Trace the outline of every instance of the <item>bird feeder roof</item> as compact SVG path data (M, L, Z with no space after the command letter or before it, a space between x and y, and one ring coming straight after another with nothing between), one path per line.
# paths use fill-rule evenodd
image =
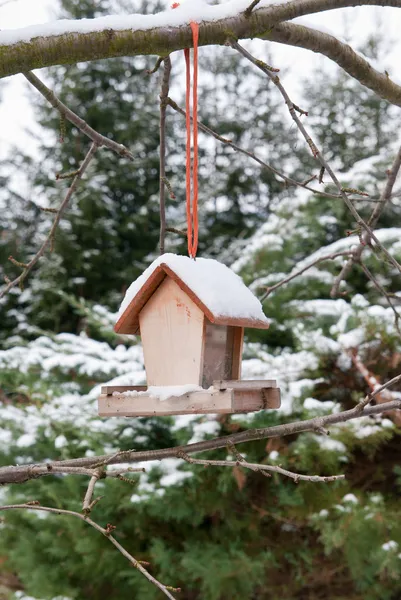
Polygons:
M139 332L139 314L149 300L167 276L173 279L177 284L194 302L211 322L216 324L265 329L269 328L269 321L263 312L261 303L245 285L242 279L229 268L216 260L200 258L192 259L188 257L167 253L156 259L129 287L120 308L114 330L118 333L128 333L135 334Z

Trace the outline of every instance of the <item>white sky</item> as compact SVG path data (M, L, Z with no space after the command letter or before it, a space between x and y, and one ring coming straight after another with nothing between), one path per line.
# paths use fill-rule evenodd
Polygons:
M401 8L358 7L329 12L308 17L307 22L319 29L327 30L341 37L347 37L354 47L362 42L379 27L384 31L391 50L388 61L384 68L388 68L392 77L401 81L401 67L399 59L401 48ZM4 154L11 143L20 144L34 152L36 143L23 132L27 128L34 129L34 121L24 78L18 75L7 79L1 90L3 101L0 105L0 156ZM15 0L0 8L0 29L12 29L55 20L55 10L57 6L57 0ZM319 61L329 63L329 60L315 55L311 52L273 44L274 64L281 68L281 75L287 88L297 101L297 85L300 74L305 79L311 67ZM30 94L37 93L31 90Z

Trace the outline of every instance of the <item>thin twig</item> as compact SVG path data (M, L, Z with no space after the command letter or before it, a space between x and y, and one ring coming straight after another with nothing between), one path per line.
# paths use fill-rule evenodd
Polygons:
M210 135L222 143L229 146L234 150L250 158L271 172L284 181L287 186L300 187L323 197L333 199L341 199L341 196L336 194L332 194L313 188L308 185L316 176L312 177L305 182L300 182L292 178L287 176L269 164L264 161L252 152L245 149L239 146L230 140L221 136L216 132L198 120L198 128ZM168 103L171 108L183 116L186 117L186 111L179 106L170 96L168 99ZM357 198L352 198L352 200L361 200Z
M386 205L392 197L392 193L401 165L401 147L400 147L390 169L387 173L387 180L378 203L375 207L368 221L368 225L373 229L374 229ZM362 241L354 251L352 256L343 267L334 282L330 293L331 297L335 297L338 295L341 282L348 277L354 264L360 261L365 248L370 242L369 235L365 232L362 237Z
M82 178L85 172L89 166L95 154L98 147L96 143L93 142L72 183L63 201L57 211L51 228L48 235L38 251L30 261L23 269L22 273L16 278L8 283L0 293L0 298L4 297L9 291L11 289L17 285L21 286L29 273L45 253L49 245L53 243L59 223L68 204L79 182Z
M357 224L370 238L374 240L377 246L386 257L391 264L401 273L401 266L398 262L379 241L369 225L361 218L352 201L348 196L331 167L308 132L297 114L295 106L281 82L279 76L273 73L262 64L244 48L234 40L226 42L257 67L265 73L274 84L280 92L287 106L291 116L308 145L314 157L326 171L329 175Z
M165 59L164 58L160 56L161 57L158 57L156 61L155 66L151 69L146 70L146 73L149 75L155 74L159 69L161 65Z
M99 147L106 147L122 157L126 157L133 161L134 158L131 152L123 145L115 142L99 133L91 127L80 117L59 100L53 91L49 88L32 72L25 72L24 76L62 116L74 125L85 135L90 139Z
M153 577L144 567L141 562L136 560L111 534L110 532L115 529L114 527L109 525L106 529L102 527L87 516L73 511L49 507L40 506L37 502L30 503L0 506L0 511L4 511L17 509L21 509L41 511L59 515L73 516L88 524L106 537L132 565L146 577L151 583L157 587L171 600L175 600L175 598L171 595L166 586Z
M165 195L166 187L165 181L166 179L166 113L168 100L171 69L171 60L168 55L164 60L164 69L160 97L160 240L159 244L160 248L160 255L164 254L165 250L166 220Z
M270 465L249 463L245 460L241 460L234 461L193 459L184 453L178 453L177 456L187 462L195 465L212 466L243 467L256 472L261 471L265 471L277 473L283 475L292 479L296 482L300 481L317 482L330 482L345 479L345 475L325 476L319 476L315 475L309 476L296 473L289 471L278 466L274 466Z
M187 236L187 232L186 230L182 230L174 227L166 227L166 232L175 233L186 238Z
M244 15L247 19L248 18L250 17L252 12L260 2L262 0L253 0L251 4L248 6L244 12Z
M399 324L401 316L398 312L389 295L385 289L377 280L372 273L365 264L361 261L359 261L360 267L361 265L362 270L365 274L372 282L378 291L384 296L388 303L394 314L395 322L395 326L399 335L401 336L401 332Z
M290 275L274 285L266 288L266 291L260 299L262 303L272 292L281 287L292 280L296 278L317 264L318 264L327 260L333 260L338 257L343 256L348 256L353 253L350 250L341 252L330 254L323 256L317 259L303 268L291 273Z
M96 484L99 479L99 474L94 474L91 478L89 482L83 503L83 512L89 515L90 509L91 511L90 506L92 503L92 499L95 487Z

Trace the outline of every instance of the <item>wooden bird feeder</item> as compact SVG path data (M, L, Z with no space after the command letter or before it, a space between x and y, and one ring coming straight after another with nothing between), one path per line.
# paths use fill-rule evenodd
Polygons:
M120 309L115 329L116 333L141 335L148 386L103 387L99 402L99 416L146 416L203 413L228 413L247 412L280 407L280 392L274 380L240 381L244 327L267 329L269 325L260 303L237 275L226 266L214 260L165 254L157 259L129 288Z

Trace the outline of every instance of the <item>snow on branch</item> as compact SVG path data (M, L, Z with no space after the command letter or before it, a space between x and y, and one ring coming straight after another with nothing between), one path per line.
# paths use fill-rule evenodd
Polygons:
M93 19L64 20L13 30L0 31L0 78L48 66L129 55L155 54L163 57L174 51L192 46L192 32L188 22L195 21L200 23L200 45L224 45L228 38L243 39L257 37L300 46L326 55L353 76L382 97L397 105L401 105L401 88L386 75L374 70L366 60L334 37L309 28L279 23L310 14L359 5L369 5L401 7L401 0L296 0L263 0L251 3L247 0L232 0L220 5L210 6L203 0L183 4L174 10L169 10L152 15L140 15L106 16Z

